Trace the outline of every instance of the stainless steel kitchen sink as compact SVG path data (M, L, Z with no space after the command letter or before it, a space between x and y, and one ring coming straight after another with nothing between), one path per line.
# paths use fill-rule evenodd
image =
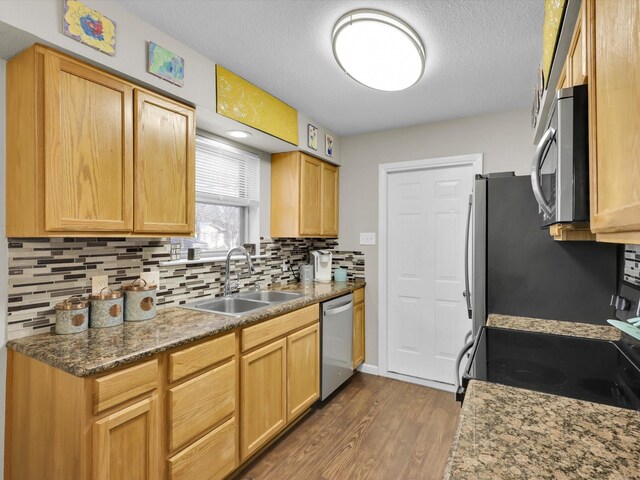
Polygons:
M291 292L269 291L259 291L239 294L232 297L202 300L181 306L183 308L220 314L231 316L241 316L263 307L296 299L305 295Z
M270 303L233 297L211 300L201 301L190 304L184 305L184 308L209 312L232 316L240 316L249 312L268 306Z
M303 294L295 293L291 292L271 291L259 291L257 292L253 292L241 294L238 295L238 298L254 300L270 303L280 303L292 300L299 298L303 296Z

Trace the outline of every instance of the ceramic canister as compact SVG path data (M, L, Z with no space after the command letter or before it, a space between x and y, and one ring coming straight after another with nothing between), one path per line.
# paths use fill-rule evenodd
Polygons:
M89 295L89 300L91 304L90 319L90 324L91 328L104 328L123 324L123 304L124 300L122 292L118 291L113 291L110 287L106 287L98 293Z
M89 304L86 300L73 296L60 303L55 305L56 315L55 334L68 334L79 333L87 330L89 322Z
M124 320L133 322L153 319L156 315L156 294L157 286L153 284L149 284L143 279L138 279L131 284L123 287L125 294L125 305Z

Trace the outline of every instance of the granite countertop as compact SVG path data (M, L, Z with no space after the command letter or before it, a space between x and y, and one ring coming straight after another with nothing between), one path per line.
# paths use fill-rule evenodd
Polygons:
M90 329L83 333L67 335L58 335L50 333L13 340L7 343L8 348L79 377L89 376L203 338L253 323L351 292L366 285L364 281L342 283L314 284L309 288L297 284L281 287L274 287L270 289L303 293L304 297L260 309L239 317L235 317L174 307L159 310L157 317L152 320L137 322L124 322L122 326L100 329Z
M473 380L469 383L444 478L448 480L481 479L640 479L640 412L480 381Z
M496 314L489 314L487 321L487 325L492 327L542 333L606 340L613 341L621 340L622 336L620 331L614 327L607 325L596 325L573 322L552 320Z

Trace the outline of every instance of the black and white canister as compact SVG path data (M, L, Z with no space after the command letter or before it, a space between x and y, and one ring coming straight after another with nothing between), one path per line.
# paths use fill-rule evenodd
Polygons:
M125 293L125 307L124 320L131 322L149 320L155 318L156 314L156 296L157 286L154 284L149 284L141 278L128 285L122 287Z
M56 315L55 334L70 334L79 333L87 330L89 323L89 303L85 300L76 296L73 296L55 305Z
M90 328L106 328L123 324L123 306L124 300L122 292L118 291L113 291L110 287L106 287L98 293L89 295L89 300L91 304L90 319Z

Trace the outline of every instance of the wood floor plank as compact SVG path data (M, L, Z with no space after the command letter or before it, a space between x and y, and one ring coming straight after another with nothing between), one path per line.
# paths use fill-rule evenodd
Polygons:
M441 479L444 472L460 409L452 394L381 377L358 373L324 406L315 410L260 456L246 469L236 476L237 480L337 480Z

